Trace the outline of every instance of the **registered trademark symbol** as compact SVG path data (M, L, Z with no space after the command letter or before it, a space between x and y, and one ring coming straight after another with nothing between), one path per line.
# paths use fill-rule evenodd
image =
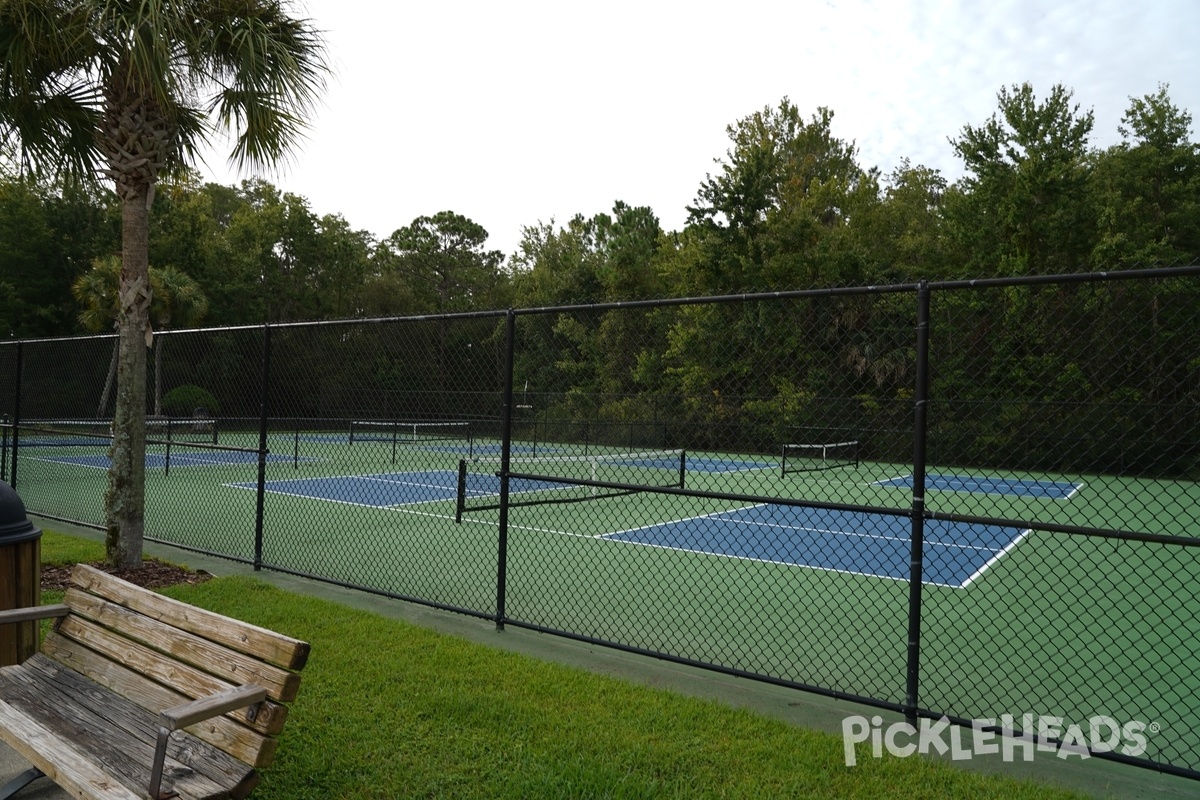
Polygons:
M1160 723L1155 722L1151 722L1148 727L1149 732L1154 734L1158 733L1161 729Z

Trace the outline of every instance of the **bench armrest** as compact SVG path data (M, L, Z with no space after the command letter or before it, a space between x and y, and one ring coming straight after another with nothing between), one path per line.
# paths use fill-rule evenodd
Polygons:
M151 772L149 795L154 800L163 800L177 795L171 791L162 791L161 785L167 746L170 733L208 719L248 706L258 705L267 699L267 689L254 684L240 685L161 711L159 717L159 730ZM251 721L257 709L251 709L250 716Z
M55 617L65 617L70 611L69 607L61 604L37 606L0 611L0 624L18 623L38 620Z
M178 730L208 719L248 706L263 702L267 697L267 689L253 684L235 687L164 710L160 714L160 726L170 731Z

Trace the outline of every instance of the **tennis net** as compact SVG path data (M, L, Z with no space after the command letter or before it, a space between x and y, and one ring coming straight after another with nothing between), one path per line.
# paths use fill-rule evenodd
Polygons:
M473 436L473 427L470 421L394 421L352 420L349 425L349 444L367 441L395 443L411 443L453 441L471 443Z
M859 443L856 439L833 443L811 444L786 444L782 446L781 467L781 476L793 473L847 467L857 467L858 462Z
M628 494L655 488L683 487L685 483L687 458L684 450L597 454L582 456L548 456L512 458L509 464L509 506L521 506L582 501ZM456 520L460 522L464 512L500 508L502 459L490 458L459 461Z
M21 421L18 427L20 447L108 446L112 439L112 419L102 418L98 419L48 419ZM145 431L148 442L218 442L218 427L216 418L170 417L147 417L145 421Z

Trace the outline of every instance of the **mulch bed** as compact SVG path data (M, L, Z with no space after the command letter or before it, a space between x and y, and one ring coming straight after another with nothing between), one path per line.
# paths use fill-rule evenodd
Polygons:
M124 569L113 569L100 562L91 563L91 566L143 587L154 589L180 584L197 584L212 579L212 574L202 570L194 571L154 559L144 559L142 568ZM42 591L64 591L69 585L69 575L73 565L58 567L42 567L41 586Z

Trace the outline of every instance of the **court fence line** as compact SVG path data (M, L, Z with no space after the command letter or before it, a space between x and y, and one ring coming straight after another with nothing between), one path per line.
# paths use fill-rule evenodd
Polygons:
M203 384L221 409L183 409L177 423L212 418L212 443L160 439L148 445L165 468L147 479L147 538L188 550L516 626L896 711L910 722L942 718L990 732L1001 715L1045 715L1082 725L1100 717L1153 726L1154 736L1138 751L1092 737L1090 755L1200 780L1200 619L1200 264L1114 272L873 286L163 333L165 385ZM101 528L101 479L105 456L82 444L33 436L46 420L92 417L112 337L91 337L0 342L0 477L19 487L31 513ZM620 453L680 451L679 483L654 482ZM490 501L473 510L464 503L467 468L495 457ZM854 456L788 471L788 444L825 450L849 443ZM607 491L581 505L555 502L552 490L524 480ZM1076 743L1065 728L1007 732L1053 747ZM171 447L208 450L214 457L171 469ZM555 455L591 459L589 475L554 471ZM952 484L936 480L943 472L972 478ZM250 505L228 487L255 491Z

